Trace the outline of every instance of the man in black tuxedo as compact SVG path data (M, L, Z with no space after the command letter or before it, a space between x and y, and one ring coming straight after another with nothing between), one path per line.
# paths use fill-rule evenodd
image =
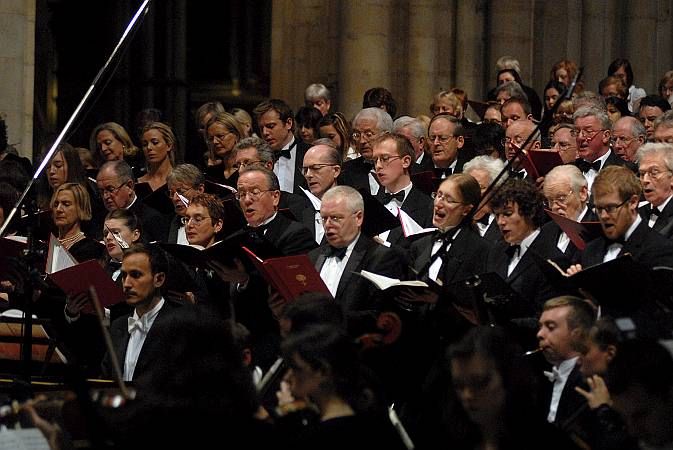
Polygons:
M379 191L379 183L375 176L372 158L373 154L371 143L374 139L382 134L392 130L393 122L389 114L380 108L371 107L362 110L354 117L352 127L353 131L352 138L360 157L344 162L338 184L350 186L358 190L366 188L373 196Z
M162 291L168 271L168 261L162 251L156 246L148 246L141 244L135 244L125 251L122 263L121 274L126 303L133 308L132 312L118 318L111 324L110 333L124 381L133 381L145 376L153 370L152 362L157 353L166 351L170 343L157 340L153 331L155 326L170 317L172 312L180 306L163 298ZM113 378L113 368L110 355L106 354L102 366L102 375L107 378Z
M275 164L273 170L279 180L281 190L292 193L298 192L300 186L306 187L306 182L301 173L301 167L304 155L309 146L301 140L294 137L294 115L290 107L283 100L272 99L258 104L253 111L261 137L268 143L274 153Z
M181 220L185 215L187 208L193 197L204 192L205 186L205 176L197 167L191 164L180 164L175 167L167 177L167 184L169 196L175 208L175 215L170 223L168 238L167 243L188 244L184 225Z
M673 267L673 242L651 229L638 213L638 203L641 193L641 186L635 175L625 167L614 166L603 169L597 177L592 188L596 213L603 229L603 236L589 242L580 259L582 264L571 266L569 273L573 274L585 267L591 266L610 261L628 252L635 261L649 268L658 266Z
M539 329L537 335L539 346L546 360L553 366L551 371L544 373L550 382L549 389L543 389L548 401L547 421L565 429L569 427L568 420L582 409L588 410L585 399L575 390L576 386L585 387L583 378L578 362L580 354L576 349L576 344L583 336L587 335L595 319L595 312L592 305L586 300L570 296L562 296L548 300L544 305L543 311L539 319ZM583 421L580 420L580 429Z
M97 175L96 183L106 209L110 211L117 209L126 209L136 214L142 224L142 238L146 243L155 241L166 242L168 235L170 221L155 209L144 204L136 195L134 189L133 173L131 167L124 161L109 161L102 165Z
M562 165L554 168L546 175L543 190L548 209L557 214L579 222L596 221L597 217L588 206L589 193L586 180L579 169L573 165ZM559 250L565 254L572 261L578 259L581 252L570 240L567 234L561 230L555 221L550 221L542 227L542 234L555 243Z
M575 129L573 133L577 141L577 148L578 158L574 163L582 172L587 180L589 190L591 190L594 179L603 168L613 165L626 165L635 172L635 167L621 158L610 149L610 143L612 124L606 112L599 108L592 106L581 106L573 115Z
M464 131L460 120L447 113L442 113L433 117L430 123L428 131L428 137L432 160L433 160L433 170L437 179L443 179L454 173L460 173L465 162L471 159L471 155L462 151L465 144Z
M521 164L521 159L517 154L531 134L535 132L536 125L530 120L524 118L512 122L507 128L505 132L506 136L504 142L506 159L511 162L509 169L509 176L517 178L529 178L530 176ZM541 148L540 132L538 130L524 149L526 151L534 149L536 150Z
M545 301L560 293L550 284L539 265L539 260L552 259L561 267L566 268L569 262L552 241L543 237L540 230L545 218L542 195L534 185L526 180L511 179L492 197L491 204L504 241L495 244L487 259L487 272L497 273L520 297L523 302L517 312L525 314L535 313L540 310Z
M349 331L354 335L374 329L375 314L379 310L381 297L374 294L377 289L372 282L353 273L365 270L384 276L401 279L405 276L404 269L405 265L396 252L377 243L361 233L364 209L363 199L359 192L348 186L337 186L324 193L321 204L321 216L324 226L327 243L309 252L309 257L338 304L342 306L347 318Z
M639 208L639 214L649 227L669 238L673 237L673 203L671 199L673 195L673 144L661 143L647 143L637 151L636 156L638 162L640 181L642 185L644 197L647 203Z
M401 134L407 138L412 146L415 154L414 159L415 163L409 168L412 174L425 171L432 171L433 165L432 159L429 153L426 153L427 131L427 126L419 119L408 116L402 116L393 121L393 133Z
M313 142L313 146L305 153L302 171L307 181L308 191L304 191L305 196L309 199L312 208L304 208L300 220L315 236L315 241L319 244L324 243L324 229L320 219L321 198L328 190L337 184L337 179L341 172L341 156L337 148L330 139L319 139Z
M372 142L374 167L378 180L382 184L376 197L393 215L399 216L399 208L422 227L426 228L432 226L432 199L412 184L410 177L410 169L415 157L414 150L406 137L396 134L386 134ZM403 244L405 237L401 226L378 235L382 241L398 245Z
M479 185L482 197L488 188L493 182L504 167L502 160L498 159L494 159L486 155L473 158L463 166L463 171L477 180ZM493 214L490 202L479 206L473 217L474 222L479 235L488 241L493 243L502 240L502 235L495 219L495 214Z

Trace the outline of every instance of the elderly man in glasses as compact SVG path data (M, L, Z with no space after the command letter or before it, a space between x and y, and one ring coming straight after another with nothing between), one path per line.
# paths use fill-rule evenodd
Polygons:
M639 166L639 175L646 203L639 208L640 215L649 227L669 238L673 236L673 203L671 199L673 195L673 144L661 143L647 143L637 151L636 156Z
M430 123L428 133L428 137L434 168L436 178L443 179L454 173L460 173L464 163L471 159L469 155L464 154L460 151L465 146L464 131L460 121L454 117L446 113L442 113L433 117Z

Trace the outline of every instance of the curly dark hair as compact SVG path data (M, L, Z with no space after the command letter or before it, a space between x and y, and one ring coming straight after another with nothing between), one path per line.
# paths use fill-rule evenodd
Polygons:
M537 189L535 185L528 181L519 179L510 179L494 194L491 200L491 205L493 210L503 209L510 203L517 204L519 215L530 220L536 228L542 226L545 222L545 214L543 204L544 198L541 192Z

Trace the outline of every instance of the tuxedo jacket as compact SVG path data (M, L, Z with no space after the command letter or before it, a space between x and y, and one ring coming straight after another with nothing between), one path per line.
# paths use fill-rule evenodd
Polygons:
M303 162L306 151L310 148L310 145L305 143L301 138L295 137L296 142L296 156L295 160L294 181L294 193L298 194L302 193L299 187L307 188L307 182L305 178L302 173Z
M494 244L480 237L478 233L468 226L462 228L443 259L442 265L439 274L444 286L466 279L474 275L483 273L486 268L486 256ZM427 277L427 271L428 265L431 260L431 252L435 241L432 235L428 235L412 243L410 251L412 266L417 273L424 269L423 277Z
M673 238L673 201L669 201L667 205L659 215L652 229L658 232L668 238ZM649 222L651 206L649 203L639 208L639 213L644 222Z
M619 255L630 253L635 261L649 268L658 266L673 267L673 242L647 226L647 221L643 220L635 229L629 239L625 242ZM601 236L588 243L584 252L582 253L580 261L583 267L589 267L594 265L601 264L610 242L607 238Z
M401 209L414 219L420 225L425 228L432 227L433 206L433 202L432 198L413 185L402 205ZM405 239L401 226L391 230L387 240L392 244L401 245ZM385 190L382 186L376 196L377 200L383 204L383 198Z
M635 174L637 171L637 166L630 162L624 160L611 150L609 150L610 153L602 165L601 170L606 167L614 165L619 166L624 166L632 170ZM573 164L576 166L579 164L577 164L582 158L578 158Z
M161 352L170 351L171 343L157 338L157 327L161 327L165 323L177 315L176 310L181 307L181 304L164 299L164 303L150 329L142 346L134 372L133 381L136 381L140 377L147 376L153 369L154 354L155 355ZM120 317L113 321L110 327L110 334L113 346L122 372L124 367L125 357L130 336L128 329L128 318L133 316L133 310L131 312ZM102 365L102 377L109 379L113 379L113 368L110 355L106 353Z
M482 238L492 243L499 242L503 240L501 231L497 224L497 220L494 218L491 222L484 235Z
M544 235L544 239L549 239L551 243L557 244L562 231L558 224L552 220L542 226L540 233ZM572 242L570 242L563 253L570 261L578 261L581 257L582 251L577 248ZM597 221L598 219L591 209L588 209L585 215L579 219L579 222L586 222Z
M509 276L507 274L510 259L506 252L509 245L506 241L497 242L489 253L485 271L496 273L502 277L516 293L518 293L528 309L532 309L539 313L545 301L561 294L557 289L550 284L540 267L539 262L534 255L540 256L543 260L550 259L554 260L561 268L566 269L570 262L560 251L553 242L540 233L532 243Z
M562 429L571 428L575 429L582 428L589 412L588 406L586 400L574 389L578 386L586 389L586 384L580 370L580 366L576 363L568 377L561 394L557 408L554 424ZM541 382L546 383L543 390L544 400L548 411L553 391L553 384L546 379Z
M418 173L428 171L432 171L433 167L434 167L432 158L430 153L425 153L420 163L414 162L410 168L410 173L415 174L413 173Z
M313 210L313 206L301 190L297 188L296 192L292 193L284 191L280 191L280 196L278 208L281 209L287 209L292 215L296 221L306 224L303 220L303 215L307 209Z
M347 317L349 331L355 335L373 329L376 311L380 308L382 299L380 295L374 295L378 289L368 280L353 273L363 270L393 278L402 279L406 277L405 268L406 264L396 251L381 245L361 233L347 262L339 282L335 298L336 302L341 306ZM329 253L329 245L325 244L307 253L319 274Z
M181 216L175 215L171 220L169 224L169 229L166 243L176 244L178 239L178 231L182 225L181 220Z
M357 190L366 189L370 193L369 174L373 169L373 164L365 160L361 155L360 157L344 162L341 173L338 179L338 184L351 186Z
M142 225L142 238L144 242L151 242L155 241L162 242L166 242L169 234L170 222L166 217L153 208L144 204L138 197L128 211L135 213Z

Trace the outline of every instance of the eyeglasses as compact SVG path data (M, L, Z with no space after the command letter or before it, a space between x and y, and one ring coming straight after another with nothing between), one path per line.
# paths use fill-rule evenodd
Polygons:
M265 161L257 160L253 160L251 161L243 161L236 163L233 167L238 170L254 164L262 163Z
M446 203L453 204L463 204L463 202L457 201L449 197L448 194L447 194L440 192L442 191L432 192L431 197L435 200L437 200L442 201Z
M346 217L336 216L322 216L317 218L316 219L316 223L324 225L329 221L337 225L340 225ZM350 215L354 215L359 213L361 211L357 211L353 213Z
M557 143L553 143L553 147L551 148L555 148L557 147L562 150L566 150L574 146L572 145L574 144L563 142L555 142Z
M392 160L403 158L401 156L381 155L383 156L373 158L372 161L375 165L380 162L381 166L384 167L388 166Z
M233 134L234 133L229 133L225 134L220 134L212 136L208 136L208 141L211 142L215 142L216 140L219 142L224 142L225 139L229 136Z
M571 136L575 137L575 138L579 137L588 141L592 141L598 134L606 130L602 129L601 129L596 131L586 130L573 130L570 132Z
M110 195L114 195L120 189L127 184L123 183L116 187L113 187L109 186L103 189L99 189L98 192L99 192L102 197L106 194Z
M261 196L263 194L267 192L274 192L277 190L263 190L255 189L251 191L244 191L240 190L234 195L236 199L240 201L242 199L246 198L246 196L248 196L254 201L258 200Z
M173 190L169 189L167 192L167 196L172 199L176 194L177 194L184 197L186 193L194 189L192 188L189 188L185 189L179 189Z
M336 166L339 164L314 164L316 165L307 166L303 166L301 169L302 174L305 175L310 171L314 172L318 172L321 169L325 167L332 166Z
M445 144L447 143L451 140L457 137L455 136L434 135L429 135L428 137L430 141L430 142L434 143L437 139L441 144Z
M635 138L636 137L627 138L629 137L621 136L614 136L610 139L610 143L613 145L621 143L620 142L624 144L625 145L629 145Z
M205 220L210 218L210 216L200 216L196 215L198 216L188 217L186 216L181 218L181 221L184 226L186 226L191 222L198 226L199 225Z
M569 198L573 193L572 189L566 194L564 194L557 196L553 198L547 198L544 202L544 207L549 208L556 203L560 205L566 205L569 199Z
M595 205L593 209L595 213L595 214L599 215L605 212L610 215L612 215L616 213L619 209L627 203L630 199L625 199L622 203L615 205L609 205L601 206Z
M669 170L661 170L655 167L650 169L646 171L639 171L639 177L641 180L645 178L646 175L650 177L650 179L656 179L660 178L663 174L667 173L671 173L671 171Z
M375 137L379 134L372 131L358 132L360 131L354 131L351 135L352 139L356 141L360 139L362 137L366 140L368 141Z
M513 139L510 137L506 137L501 140L501 143L503 146L512 145L512 143L517 146L521 146L524 142L524 138L520 136L518 136Z

